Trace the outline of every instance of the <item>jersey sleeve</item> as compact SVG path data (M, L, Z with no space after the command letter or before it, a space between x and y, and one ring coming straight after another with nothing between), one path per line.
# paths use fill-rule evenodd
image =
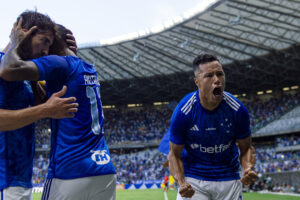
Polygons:
M181 110L181 104L179 104L176 108L171 118L170 129L169 128L170 134L170 141L174 143L174 144L181 145L185 144L186 140L187 133L188 127L188 116L185 115Z
M69 64L68 64L67 60L63 57L62 56L50 55L51 56L46 56L31 60L37 65L40 75L39 81L40 80L64 80L67 76L70 70Z
M4 94L5 94L4 87L4 80L0 78L0 108L2 108L5 101ZM0 62L1 64L1 60L4 55L4 53L2 52L0 52Z
M2 52L0 52L0 63L1 61L1 60L4 55L4 53Z
M237 112L237 119L236 128L237 132L236 139L244 139L251 135L250 124L249 115L247 109L243 106L245 105L241 105L241 106Z
M5 101L5 96L3 95L5 95L4 80L0 78L0 109L3 108Z

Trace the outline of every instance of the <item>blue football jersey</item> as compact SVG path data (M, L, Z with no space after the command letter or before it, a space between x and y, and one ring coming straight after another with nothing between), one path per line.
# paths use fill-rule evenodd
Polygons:
M103 127L104 119L100 97L100 87L96 72L93 66L76 57L70 56L58 56L52 55L32 60L40 71L40 80L46 80L47 95L49 96L58 91L65 85L68 87L65 97L75 96L79 104L78 111L73 118L69 118L52 120L51 150L50 157L50 163L48 173L48 178L72 179L75 178L111 174L115 174L115 169L112 163L107 145L103 133Z
M251 134L249 124L249 114L243 104L230 94L226 92L223 93L223 99L219 106L214 111L209 111L201 106L199 96L199 90L189 94L182 99L176 108L171 118L170 131L170 141L179 145L185 145L186 154L182 155L182 161L184 165L184 170L185 176L208 181L223 181L240 179L239 171L240 167L239 156L239 152L236 143L236 139L245 139Z
M165 133L162 139L161 138L160 144L158 148L159 151L164 154L168 155L169 153L169 148L170 134L170 130L168 130L167 133Z
M168 130L167 133L166 132L160 142L160 144L158 148L159 151L164 154L168 155L169 154L169 150L170 134L170 130ZM185 149L185 147L182 152L181 156L185 156L186 152L187 153Z
M32 187L32 172L34 152L35 148L34 147L35 142L34 135L34 125L32 124L17 130L4 132L0 131L0 190L12 186L18 186L28 188ZM28 106L33 105L33 93L30 84L26 81L12 82L8 82L0 78L0 109L16 110L21 109L27 108ZM0 60L4 54L0 52Z

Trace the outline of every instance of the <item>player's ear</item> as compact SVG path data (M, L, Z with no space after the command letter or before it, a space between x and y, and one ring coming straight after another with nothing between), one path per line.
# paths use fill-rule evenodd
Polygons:
M195 77L194 76L194 81L195 85L199 88L200 87L200 83L199 78Z

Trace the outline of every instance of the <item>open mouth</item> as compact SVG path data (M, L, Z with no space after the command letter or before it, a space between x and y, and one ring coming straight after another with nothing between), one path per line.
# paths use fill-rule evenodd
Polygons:
M214 88L213 92L214 96L220 96L222 94L222 90L221 87L218 87Z

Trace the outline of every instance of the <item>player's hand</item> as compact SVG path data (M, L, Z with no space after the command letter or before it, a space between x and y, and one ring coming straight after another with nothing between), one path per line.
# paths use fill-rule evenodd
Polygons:
M241 182L245 185L251 185L257 178L257 173L253 172L256 161L255 154L255 150L253 146L251 146L250 149L251 152L249 162L250 160L250 162L246 169L244 169L244 171L243 175L241 179Z
M187 198L191 198L194 194L195 192L191 185L185 182L181 185L180 184L179 192L181 196Z
M34 26L32 27L28 30L22 29L23 18L21 17L19 20L19 22L15 22L10 35L11 43L12 46L16 46L18 45L29 36L37 29L37 26Z
M247 168L249 169L244 170L243 177L242 175L241 182L245 185L250 185L254 183L257 178L257 173L255 173L251 168Z
M77 46L75 38L73 35L72 31L68 29L66 29L68 32L68 34L66 34L67 38L66 39L66 43L68 44L68 48L71 50L77 55Z
M59 92L52 94L52 95L45 104L46 109L45 110L47 117L48 117L56 119L67 118L71 118L75 116L75 114L74 113L78 111L78 103L75 103L76 99L75 97L62 98L60 97L64 96L67 90L67 86L63 86L62 90L59 91Z

